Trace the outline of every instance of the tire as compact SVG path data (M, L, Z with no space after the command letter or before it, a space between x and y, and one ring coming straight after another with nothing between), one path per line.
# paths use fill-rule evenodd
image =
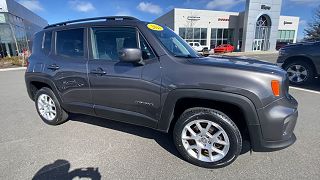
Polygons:
M38 113L41 118L46 124L53 125L58 125L63 123L67 121L68 117L68 114L61 106L53 91L51 89L44 87L37 92L35 96L35 105ZM55 113L52 112L56 111L55 112Z
M311 83L314 79L315 73L313 67L308 63L304 61L294 61L292 62L287 63L284 65L284 69L287 73L289 78L290 83L294 85L303 85Z
M194 107L196 108L187 109L176 122L173 132L173 138L176 148L185 160L197 166L208 168L219 168L224 167L230 164L238 157L241 152L242 146L242 138L239 130L234 122L225 114L217 110L199 107ZM210 130L203 132L207 132L211 135L209 138L209 134L205 133L207 137L201 136L202 132L196 131L199 125L189 125L198 122L203 130L207 128ZM190 129L196 134L196 140L193 139L189 129ZM218 154L216 149L220 150ZM198 152L202 152L200 156ZM219 132L221 131L219 136Z

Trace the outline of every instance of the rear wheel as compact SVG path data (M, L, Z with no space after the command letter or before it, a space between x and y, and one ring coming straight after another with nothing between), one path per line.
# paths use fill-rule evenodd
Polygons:
M52 125L57 125L67 121L68 117L68 116L67 112L63 110L60 104L55 95L51 89L45 87L45 88L40 89L36 94L35 99L35 103L37 111L42 120L46 123Z
M226 166L232 163L237 158L241 151L242 145L242 138L239 130L235 124L228 116L221 112L213 109L203 108L192 108L185 111L178 120L174 128L173 136L176 147L183 157L185 159L191 163L201 167L212 168L217 168Z
M287 72L290 83L296 85L302 85L310 83L314 78L314 72L313 68L309 63L302 61L296 61L292 62L285 64L284 68Z

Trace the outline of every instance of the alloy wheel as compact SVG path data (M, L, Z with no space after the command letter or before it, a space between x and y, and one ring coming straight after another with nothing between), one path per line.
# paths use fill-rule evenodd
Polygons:
M296 64L294 65L289 66L288 70L287 68L288 77L290 81L296 83L300 83L306 80L308 76L308 72L306 68L305 67L301 65Z
M41 116L47 120L50 121L54 120L57 114L57 112L55 104L52 98L46 94L41 94L38 98L37 103L38 105L38 109Z
M223 128L219 125L211 121L205 120L194 120L187 124L183 129L181 136L182 142L185 149L189 155L201 161L206 162L215 162L220 160L226 156L229 150L230 146L229 138L227 134Z

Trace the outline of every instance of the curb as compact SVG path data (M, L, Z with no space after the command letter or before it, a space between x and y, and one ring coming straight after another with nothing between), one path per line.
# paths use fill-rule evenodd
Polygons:
M13 71L21 70L25 70L27 68L25 67L18 67L16 68L10 68L0 69L0 72Z

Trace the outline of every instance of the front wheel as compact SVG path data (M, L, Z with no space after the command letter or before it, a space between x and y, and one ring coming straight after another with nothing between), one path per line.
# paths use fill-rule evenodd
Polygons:
M68 120L68 115L67 113L61 106L53 91L50 89L45 87L45 88L40 89L36 94L35 99L35 104L39 115L44 122L50 125L58 125Z
M200 108L192 108L185 111L178 120L174 128L173 134L174 142L178 150L183 157L185 159L189 162L198 166L209 168L218 168L226 166L232 163L237 158L241 151L242 147L242 138L239 130L233 121L228 116L221 112L213 109L204 108L198 107Z
M294 85L302 85L306 84L311 83L314 78L314 74L313 67L309 64L303 61L294 61L296 62L291 62L286 64L284 67L284 68L287 72L290 83Z

